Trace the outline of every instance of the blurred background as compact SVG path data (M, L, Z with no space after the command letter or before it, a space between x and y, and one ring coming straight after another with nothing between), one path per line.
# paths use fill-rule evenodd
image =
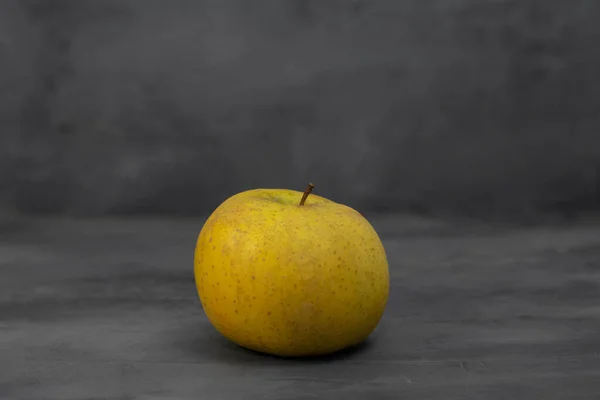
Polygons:
M593 0L295 0L135 1L3 0L0 6L0 215L54 214L65 215L150 214L205 215L227 197L242 190L259 187L281 187L303 190L309 180L317 184L314 192L368 212L399 212L525 219L543 215L574 216L600 208L600 2Z

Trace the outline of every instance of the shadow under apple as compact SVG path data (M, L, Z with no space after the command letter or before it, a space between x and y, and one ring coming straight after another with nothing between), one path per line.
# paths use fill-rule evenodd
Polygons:
M305 363L316 364L333 363L356 358L365 353L372 347L375 338L370 337L357 345L330 354L318 356L292 357L278 356L247 349L227 339L215 330L207 321L181 327L180 336L175 342L178 350L184 352L187 357L201 361L211 361L223 363L255 363L276 365Z

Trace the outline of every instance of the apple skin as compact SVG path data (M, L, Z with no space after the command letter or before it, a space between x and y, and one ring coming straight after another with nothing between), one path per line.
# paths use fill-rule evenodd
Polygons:
M210 323L225 337L243 347L256 351L280 356L293 357L322 355L332 353L358 344L365 340L377 326L385 310L389 292L389 270L385 249L374 228L360 213L349 207L313 194L309 195L304 205L299 205L303 192L284 189L256 189L239 193L227 199L210 215L199 234L195 251L194 272L199 298Z

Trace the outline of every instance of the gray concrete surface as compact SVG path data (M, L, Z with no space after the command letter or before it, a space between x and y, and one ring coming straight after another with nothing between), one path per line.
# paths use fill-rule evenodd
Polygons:
M389 306L380 325L368 342L356 349L323 359L285 360L250 353L222 339L207 322L196 296L192 270L193 247L204 218L151 220L32 220L0 230L0 400L57 400L310 399L514 399L575 400L599 398L600 383L600 224L586 223L523 228L425 220L398 216L373 217L389 254L392 288Z
M0 208L17 211L80 214L148 212L205 214L226 196L246 188L265 187L301 188L314 180L321 194L367 210L428 210L468 214L526 214L541 210L569 211L600 206L600 79L597 72L600 68L600 2L592 0L327 0L264 0L172 1L142 0L2 0L0 4Z

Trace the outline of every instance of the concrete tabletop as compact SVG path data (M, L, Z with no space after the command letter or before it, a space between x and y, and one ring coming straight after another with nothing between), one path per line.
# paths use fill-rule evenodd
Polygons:
M0 231L0 399L106 399L111 400L156 399L405 399L600 399L600 224L518 228L437 222L393 216L372 219L387 248L391 271L391 294L386 314L369 341L355 349L320 359L288 360L256 354L233 345L216 333L203 314L195 289L193 274L193 248L204 219L40 220L17 223Z

